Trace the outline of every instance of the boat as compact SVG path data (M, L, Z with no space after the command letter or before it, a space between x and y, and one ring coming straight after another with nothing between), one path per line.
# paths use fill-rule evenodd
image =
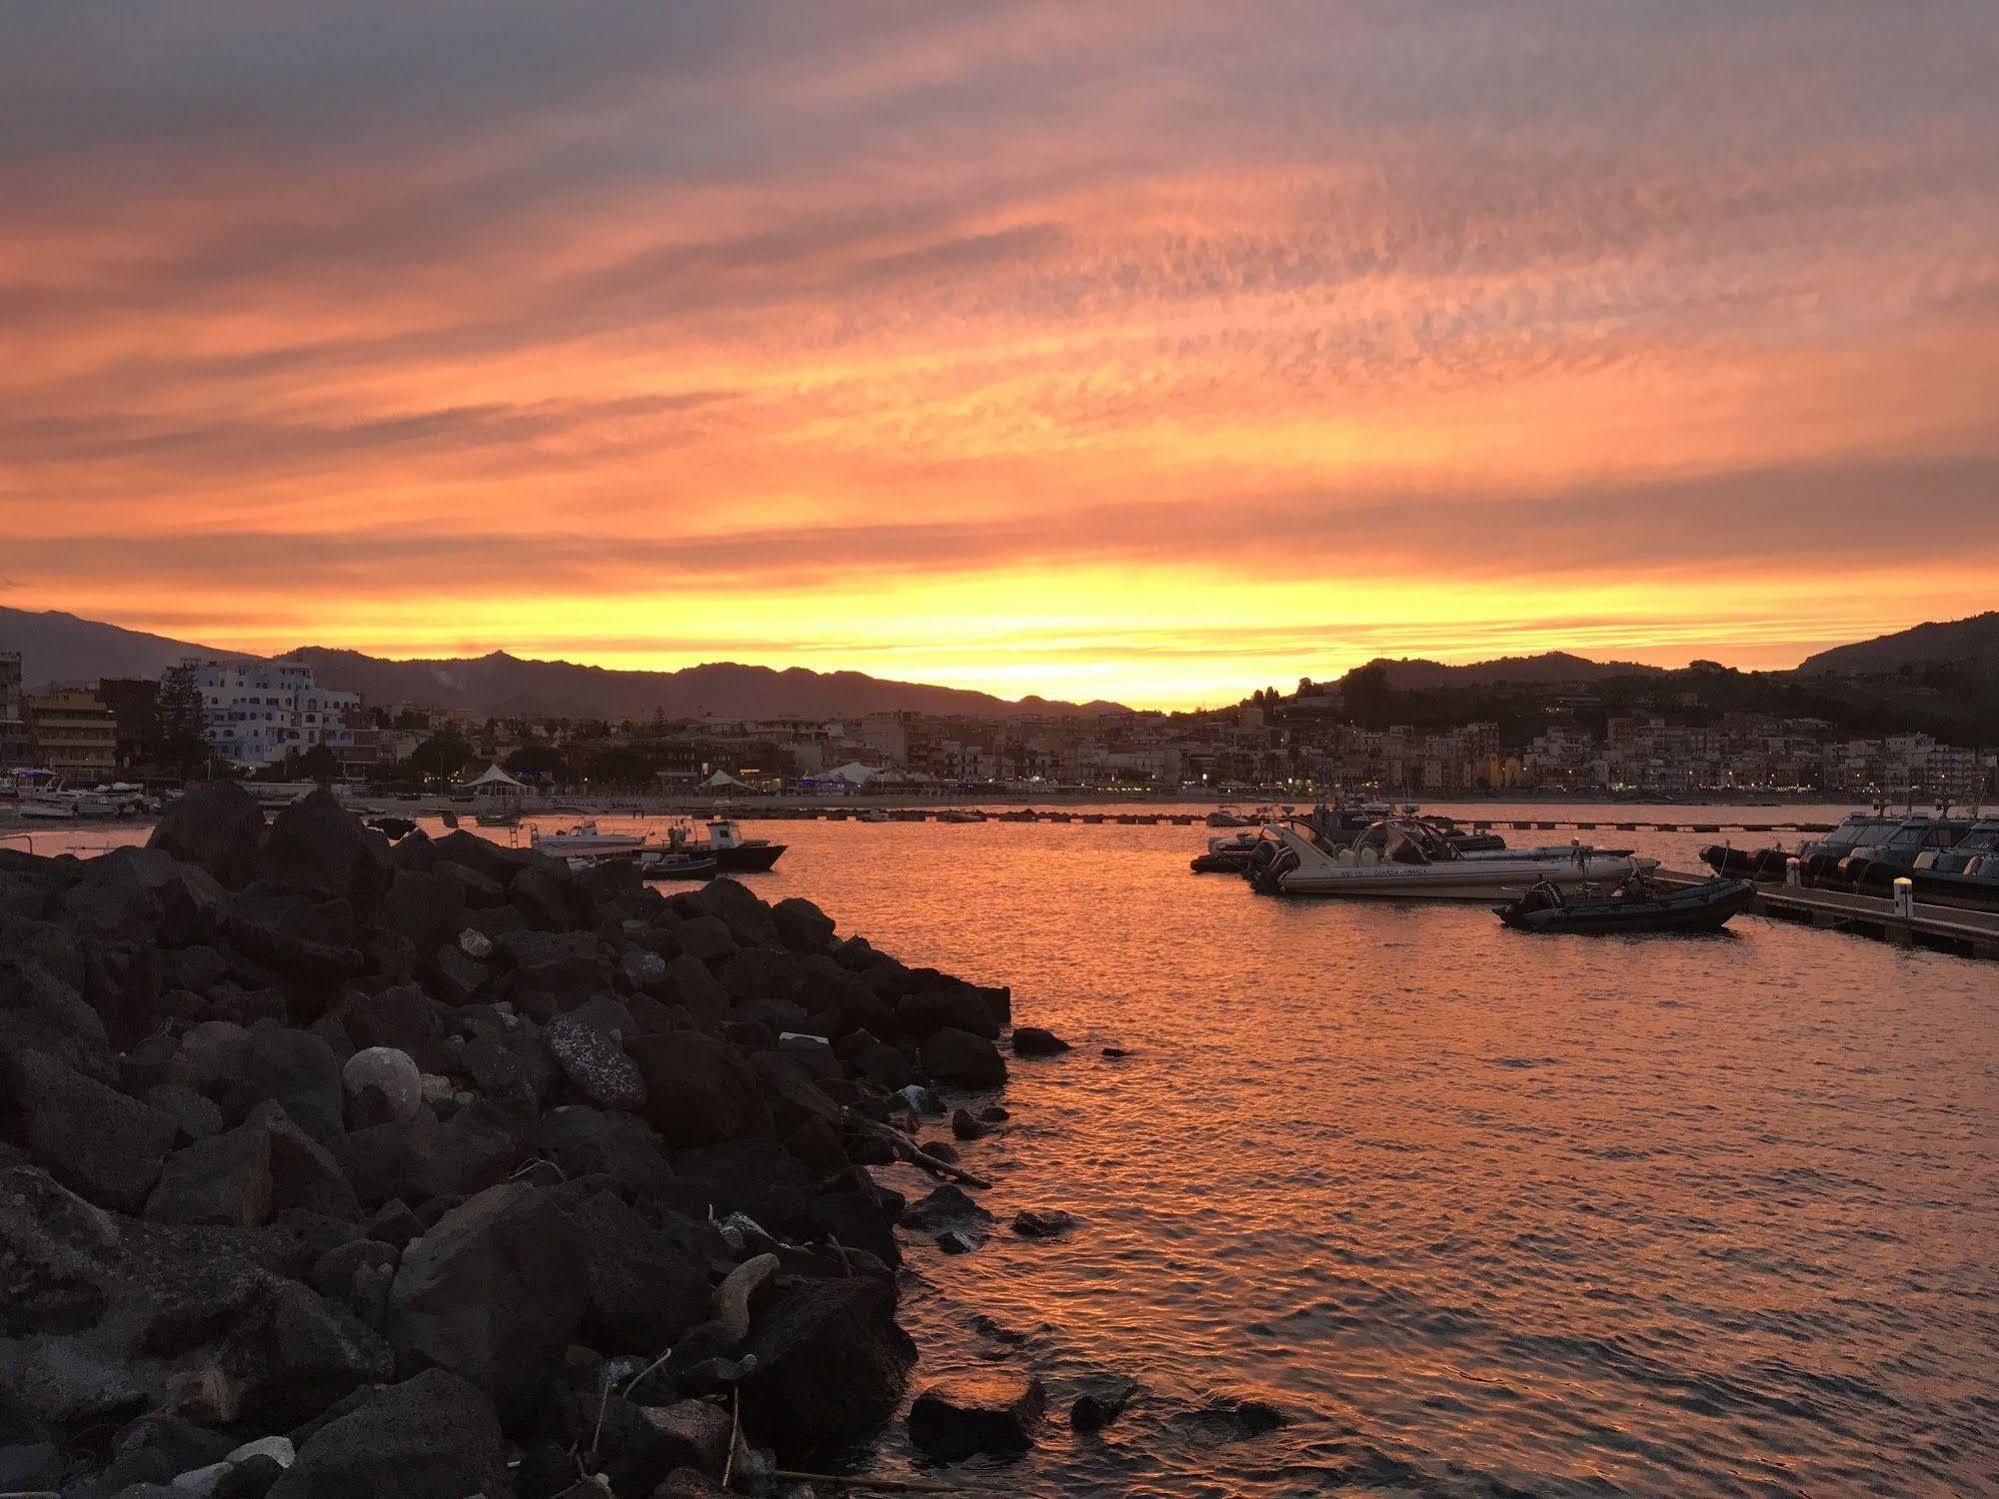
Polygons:
M1208 840L1206 852L1190 860L1190 869L1195 873L1240 873L1246 870L1261 840L1259 833L1239 832L1232 837L1213 837Z
M547 833L538 828L531 833L530 846L536 850L560 856L602 857L608 855L633 855L645 848L649 842L644 834L604 832L594 819L582 821L568 828Z
M1908 878L1913 898L1924 902L1999 912L1999 819L1985 818L1973 823L1950 847L1924 851L1906 863L1898 859L1851 856L1842 865L1856 889L1869 894L1891 895L1895 879Z
M18 812L24 818L40 820L69 820L78 817L79 808L75 799L65 794L53 792L25 793L19 801Z
M1589 935L1717 932L1734 916L1750 908L1758 896L1754 880L1717 878L1676 889L1661 887L1640 873L1624 881L1600 897L1587 891L1567 892L1553 882L1539 881L1512 901L1492 908L1505 925L1522 931Z
M1257 825L1257 820L1253 817L1237 813L1231 807L1221 806L1209 814L1206 820L1207 825L1212 828L1243 828Z
M709 880L719 872L718 862L713 854L668 850L645 850L637 855L642 877L647 880Z
M715 819L706 824L706 840L696 840L687 824L676 824L668 829L667 851L711 858L720 873L762 872L772 868L789 846L764 839L746 839L742 837L739 825L731 819Z
M1563 887L1626 879L1635 873L1656 867L1657 863L1576 843L1568 847L1466 853L1418 820L1398 819L1375 823L1346 847L1311 831L1304 822L1266 824L1247 874L1259 893L1362 898L1492 900L1544 881Z
M860 814L858 821L875 824L887 823L893 820L887 810L879 807L871 807Z
M1785 880L1790 857L1799 860L1801 879L1808 884L1835 879L1842 860L1885 843L1911 819L1878 809L1871 811L1852 811L1826 837L1802 843L1794 853L1786 853L1780 845L1749 851L1734 850L1726 844L1709 846L1701 851L1701 859L1722 875L1774 881Z
M517 827L521 821L521 812L516 808L508 809L476 812L475 817L477 825L484 827Z

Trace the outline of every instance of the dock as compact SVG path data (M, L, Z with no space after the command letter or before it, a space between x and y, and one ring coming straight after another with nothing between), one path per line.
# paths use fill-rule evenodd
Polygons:
M1750 913L1866 937L1905 947L1921 946L1975 958L1999 960L1999 913L1916 901L1908 918L1897 916L1893 899L1824 889L1762 884ZM1679 886L1699 883L1713 876L1662 870L1654 876L1663 884Z

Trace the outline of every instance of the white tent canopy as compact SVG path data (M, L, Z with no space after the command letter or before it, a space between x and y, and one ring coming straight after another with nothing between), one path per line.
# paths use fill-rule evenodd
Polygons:
M718 770L701 783L704 788L738 787L747 789L747 784L724 771Z
M857 761L845 764L830 773L831 777L841 780L858 787L865 786L884 777L886 773L882 768L869 766Z
M492 763L485 772L467 784L469 789L478 790L488 788L510 789L518 791L525 789L523 783L507 772L496 763Z

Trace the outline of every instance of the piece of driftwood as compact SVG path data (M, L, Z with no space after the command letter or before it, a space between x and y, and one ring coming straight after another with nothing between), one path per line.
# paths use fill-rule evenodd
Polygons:
M875 1134L886 1141L908 1161L947 1180L980 1188L989 1188L992 1182L942 1159L925 1150L906 1134L887 1125L850 1112L849 1119L867 1132Z

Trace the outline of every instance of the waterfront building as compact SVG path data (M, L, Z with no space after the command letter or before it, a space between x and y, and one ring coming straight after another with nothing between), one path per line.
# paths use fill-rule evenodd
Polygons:
M23 666L21 653L14 651L0 651L0 771L27 765L34 752L28 731L23 686Z
M359 695L318 686L312 667L280 662L187 658L203 701L205 726L217 754L236 763L254 767L280 762L289 751L302 753L322 743L340 754L353 744L347 715L359 713Z
M49 692L27 699L28 722L39 764L71 780L92 783L109 779L115 770L118 733L116 717L92 687L82 685L54 686Z

